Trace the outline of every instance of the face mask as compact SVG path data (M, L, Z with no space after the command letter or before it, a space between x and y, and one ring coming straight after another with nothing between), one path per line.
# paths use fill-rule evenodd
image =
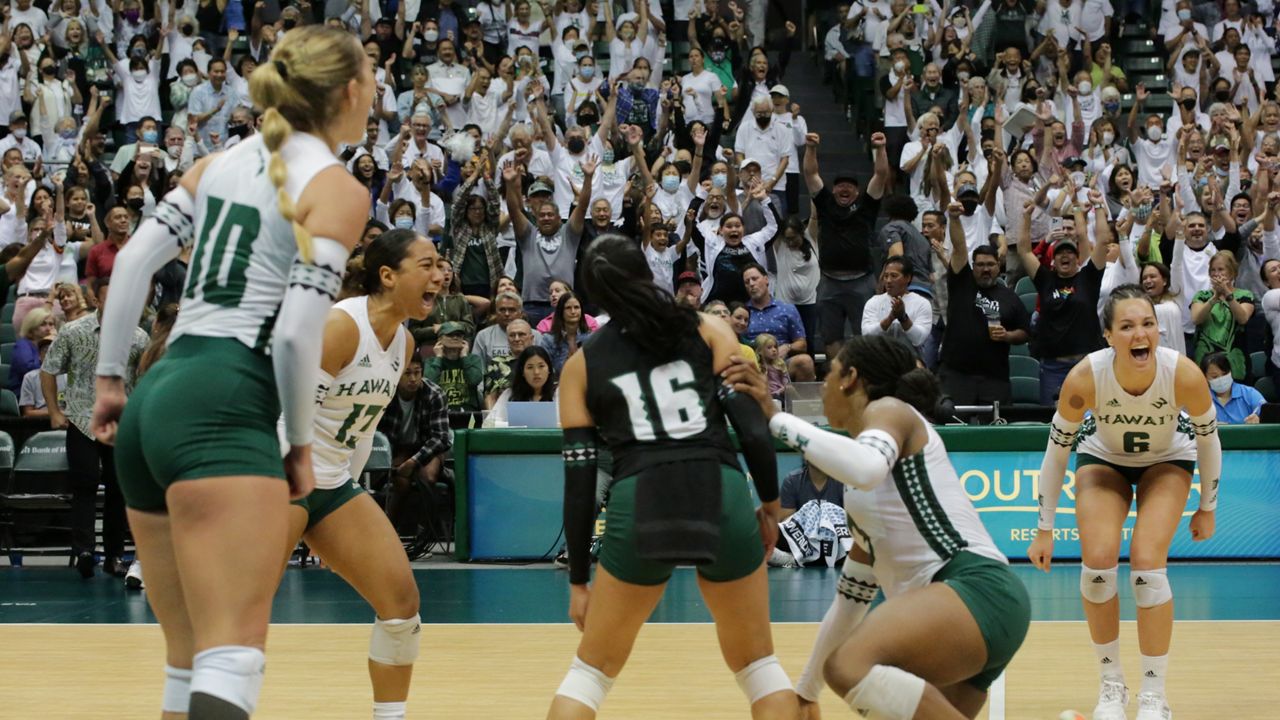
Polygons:
M199 84L200 80L198 74L194 73L188 73L181 76L182 83L188 87L194 87Z
M76 128L68 128L59 132L59 136L64 139L69 140L75 138L77 134Z
M135 23L139 20L140 16L140 10L124 10L123 15L124 19L131 23Z
M142 210L145 204L145 198L131 198L126 201L126 206L133 210L138 211Z
M964 29L967 25L967 19L963 16L956 16L952 23L955 28L960 29Z
M720 63L724 61L726 55L725 51L721 50L712 50L709 54L712 61L716 63Z
M630 89L634 92L642 92L645 88L645 82L634 82L629 83Z
M140 58L144 58L147 54L147 48L142 46L138 46L131 49L130 53L131 57Z
M678 161L674 163L674 165L682 176L687 176L691 171L691 164L686 161Z
M574 136L568 139L566 143L570 153L576 155L581 153L585 150L586 142L584 138Z
M143 70L132 70L131 73L131 77L137 82L141 82L145 81L148 75L147 71Z
M179 157L182 151L182 145L169 145L166 149L170 157L176 159Z
M894 64L893 68L896 74L901 75L905 72L906 68L906 63L899 61Z
M192 26L188 25L184 25L181 29L181 33L185 36L189 36L193 34L194 30ZM291 27L290 20L285 20L284 23L286 28ZM292 22L296 25L296 20Z
M723 173L716 173L711 175L712 187L721 189L725 188L727 184L727 174Z
M56 72L56 66L52 65L48 65L41 68L42 74L48 77L54 76Z
M1092 91L1093 87L1090 81L1081 81L1077 87L1078 93L1082 95L1089 95Z
M413 229L415 222L414 218L406 216L400 216L395 219L395 228L403 230L408 230Z
M247 124L229 124L227 127L228 134L243 138L247 136L249 131Z
M158 132L155 130L145 130L140 134L144 143L155 144L158 139Z
M1024 88L1022 99L1023 103L1032 103L1036 101L1036 88Z
M1215 101L1224 103L1230 101L1231 95L1230 90L1219 90L1214 93Z
M662 178L661 185L663 190L669 193L675 193L679 186L680 180L678 176L667 175Z
M1191 19L1192 15L1191 11L1188 9L1179 9L1177 12L1177 16L1180 22L1185 22Z
M424 40L427 42L435 42L439 39L439 34L438 30L426 30L423 34Z
M624 27L619 33L620 37L625 40L631 40L635 35L635 31L632 29Z
M1070 173L1071 181L1078 187L1084 186L1086 182L1086 177L1084 172L1078 171Z
M11 130L11 133L16 139L21 140L25 139L27 135L27 128L18 128Z
M1150 141L1155 142L1159 142L1163 134L1162 128L1158 126L1150 126L1147 130L1147 136Z
M1208 381L1211 390L1215 393L1220 394L1224 394L1230 391L1233 384L1231 375L1224 375Z
M1115 137L1114 132L1108 131L1104 131L1102 134L1102 143L1109 146L1114 143Z
M614 151L611 149L605 149L602 154L602 163L606 165L612 165L614 162Z
M756 115L755 118L758 126L762 129L768 127L770 123L772 115Z
M1102 104L1106 114L1114 115L1118 113L1121 105L1117 102L1110 102Z
M290 18L284 18L282 21L282 26L285 31L290 30L297 26L298 22L296 19Z
M1193 110L1196 105L1196 100L1193 98L1188 98L1181 100L1180 104L1184 108L1189 111Z
M957 80L960 82L967 82L971 77L969 71L958 71L956 74Z
M589 80L593 78L595 73L595 66L584 65L579 68L579 75L584 79Z

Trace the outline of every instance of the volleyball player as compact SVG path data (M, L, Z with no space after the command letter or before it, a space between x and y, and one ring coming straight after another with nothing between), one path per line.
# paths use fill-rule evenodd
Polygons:
M856 336L844 344L824 380L823 402L830 425L847 430L848 437L828 432L774 408L762 375L754 366L738 359L725 379L736 390L752 395L769 417L772 434L845 486L844 503L857 544L843 565L834 602L822 622L813 652L796 689L807 717L816 717L821 678L853 709L868 717L890 720L974 718L985 703L988 687L1003 671L1021 645L1030 623L1029 595L985 529L927 415L935 407L939 392L935 377L917 365L914 351L902 341L884 336ZM886 600L868 615L870 603L881 588Z
M1124 720L1128 697L1120 662L1117 575L1123 526L1136 493L1139 510L1130 543L1130 581L1135 597L1143 677L1138 699L1138 720L1169 720L1172 716L1164 692L1173 622L1173 597L1166 570L1168 551L1189 496L1195 462L1199 460L1201 483L1199 507L1189 522L1193 541L1207 540L1213 535L1221 459L1214 406L1202 372L1191 359L1159 344L1159 327L1152 301L1139 285L1125 284L1113 290L1103 309L1104 335L1110 347L1089 354L1070 371L1060 394L1038 483L1039 510L1038 531L1027 553L1034 565L1048 573L1052 557L1055 514L1071 449L1076 447L1075 500L1082 556L1080 587L1087 621L1099 663L1101 683L1093 720Z
M670 294L656 285L640 247L630 238L607 234L594 241L583 256L581 271L591 298L611 317L566 363L560 379L559 412L564 434L565 486L565 525L570 577L570 615L583 634L577 653L547 715L556 720L593 718L631 651L636 635L657 604L676 564L697 564L699 588L716 623L722 653L750 704L753 718L794 718L798 709L791 682L772 652L765 559L776 541L779 512L776 459L764 420L751 398L722 391L716 372L726 369L739 343L726 323L678 305ZM614 475L596 579L590 587L590 545L595 506L598 436L612 453ZM756 512L728 435L725 415L733 422L763 506Z
M280 550L289 535L289 499L307 496L314 484L311 451L315 392L324 320L339 287L346 259L363 232L369 197L333 154L338 144L360 141L376 89L372 69L357 40L347 33L317 25L289 31L250 78L251 98L264 112L261 133L194 166L122 250L115 264L114 292L103 323L93 430L100 441L116 443L116 461L139 554L148 570L148 599L164 631L167 646L163 717L222 720L248 719L257 704L265 663L263 651L273 595L281 575ZM190 272L168 352L137 386L126 412L122 380L126 339L138 321L152 274L194 242ZM276 424L283 408L290 451L282 464Z
M330 312L325 327L315 422L314 463L317 488L307 497L294 501L289 517L290 531L284 550L286 560L301 539L372 605L376 613L370 644L368 665L374 695L373 720L402 720L420 642L419 593L404 548L386 515L357 481L371 452L375 430L388 403L393 401L400 376L414 353L414 341L404 326L406 319L426 320L443 285L443 261L432 241L409 230L390 230L368 245L361 259L363 295L338 302Z

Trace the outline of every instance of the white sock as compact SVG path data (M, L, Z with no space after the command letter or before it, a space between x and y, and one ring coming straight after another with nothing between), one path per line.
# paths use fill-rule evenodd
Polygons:
M373 720L404 720L407 702L375 702L373 705Z
M1099 663L1099 673L1101 678L1123 682L1123 671L1120 660L1120 643L1118 638L1110 643L1102 644L1094 643L1095 652Z
M1141 686L1141 692L1153 692L1164 696L1168 662L1168 654L1160 656L1153 656L1141 655L1141 662L1143 674Z

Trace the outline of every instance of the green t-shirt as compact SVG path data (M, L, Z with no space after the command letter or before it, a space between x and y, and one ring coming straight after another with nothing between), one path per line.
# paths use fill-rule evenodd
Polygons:
M467 354L455 359L438 356L431 358L424 368L424 376L440 388L451 411L479 411L481 407L478 387L482 384L484 371L483 362L479 356Z
M483 245L479 243L473 243L466 249L460 274L460 281L464 287L468 286L483 285L487 286L491 284L488 262Z

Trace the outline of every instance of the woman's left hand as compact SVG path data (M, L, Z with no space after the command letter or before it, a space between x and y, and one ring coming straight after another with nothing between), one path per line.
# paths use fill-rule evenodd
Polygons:
M590 590L589 585L585 584L580 585L576 584L570 584L570 594L569 615L579 630L584 632L585 624L585 619L588 608L590 596Z
M1193 541L1198 542L1210 539L1213 535L1215 530L1215 511L1197 510L1193 515L1189 528Z

